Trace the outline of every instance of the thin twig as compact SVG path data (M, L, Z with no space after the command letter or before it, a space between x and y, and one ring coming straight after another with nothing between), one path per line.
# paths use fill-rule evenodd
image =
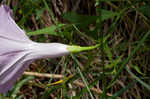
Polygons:
M31 72L24 72L24 75L28 75L33 76L41 77L54 78L63 78L63 75L55 74L51 74L43 73Z
M39 73L35 72L24 72L24 75L28 75L33 76L42 77L53 78L57 78L62 79L63 77L63 75L55 74ZM92 88L90 88L90 90L97 93L97 94L101 94L104 92L100 89ZM81 87L86 87L83 83L78 81L75 81L72 83ZM108 93L107 94L108 96L112 96L112 94Z

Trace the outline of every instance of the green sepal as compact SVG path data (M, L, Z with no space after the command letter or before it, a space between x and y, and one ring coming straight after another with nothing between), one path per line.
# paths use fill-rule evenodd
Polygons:
M77 45L68 46L68 48L69 52L74 53L85 51L91 50L99 47L100 45L101 44L96 44L98 45L86 47L76 46Z

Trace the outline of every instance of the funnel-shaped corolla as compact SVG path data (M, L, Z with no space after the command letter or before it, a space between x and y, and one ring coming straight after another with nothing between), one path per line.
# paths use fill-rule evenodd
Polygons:
M6 93L13 85L19 76L26 70L33 60L41 58L53 58L62 56L70 53L71 52L79 52L93 49L99 46L100 45L89 47L71 46L63 44L57 43L38 43L34 42L29 39L24 31L18 27L18 26L15 22L12 17L13 14L11 9L7 6L6 5L2 5L1 7L0 5L0 93Z
M24 31L19 28L15 22L12 17L12 11L8 6L4 5L3 4L0 8L0 93L4 93L8 91L12 86L16 80L27 68L32 61L39 58L52 58L62 56L69 53L69 52L67 49L67 45L62 44L58 43L37 43L30 40L26 35Z

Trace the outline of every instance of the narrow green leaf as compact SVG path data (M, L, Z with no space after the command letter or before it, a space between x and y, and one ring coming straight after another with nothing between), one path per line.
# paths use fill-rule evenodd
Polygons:
M118 13L117 12L113 12L108 10L102 9L101 12L102 10L101 15L102 13L101 18L102 22L103 21L107 19L111 18L118 15Z
M134 86L137 82L137 80L135 80L130 83L125 87L113 94L114 95L110 98L115 98L121 95L125 92L130 88Z
M128 68L127 66L126 68L127 72L134 78L141 84L146 88L149 90L150 90L150 85L149 85L141 80L141 79L132 73Z
M150 35L150 31L148 31L140 41L138 44L136 48L133 48L135 49L131 52L130 56L127 57L123 62L120 68L114 77L109 84L109 87L108 85L107 89L111 87L114 82L118 77L123 70L125 66L126 66L128 62L133 56L140 47L144 42L149 35Z
M52 35L59 36L57 32L56 31L57 27L54 25L52 25L52 26L41 29L31 32L29 32L26 34L30 36L34 35L47 34ZM63 24L59 24L59 28L63 27L65 25Z
M136 71L137 72L142 75L144 75L144 72L143 74L138 66L132 66Z
M22 86L23 86L23 84L30 80L34 79L34 77L32 76L30 76L22 80L16 85L14 90L11 96L13 98L11 99L15 99L17 95L17 94Z
M138 8L137 9L137 10L147 16L150 16L150 4L147 4L142 6Z
M77 65L77 69L86 87L90 95L91 99L95 99L94 98L90 90L89 85L84 76L83 75L83 74L80 69L78 65L80 65L77 63L79 63L77 59L72 55L71 54L72 57L75 61Z
M81 15L74 12L67 12L69 13L64 13L63 18L67 20L73 24L77 25L84 26L84 27L96 21L99 16L95 16ZM118 15L118 13L117 12L113 12L108 10L102 9L102 14L101 17L103 22L105 20L111 18Z

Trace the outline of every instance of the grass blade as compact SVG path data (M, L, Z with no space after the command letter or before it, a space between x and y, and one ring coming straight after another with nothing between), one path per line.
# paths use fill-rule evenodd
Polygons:
M88 88L88 84L86 80L81 71L79 67L77 67L77 69L85 85L90 95L91 99L95 99L94 98L91 92L89 86ZM76 63L78 64L78 60L72 55L71 55L73 59L74 59ZM77 66L78 66L79 65L77 65Z
M126 68L127 72L134 78L141 84L146 88L149 90L150 90L150 85L147 84L140 79L129 70L127 66Z
M130 83L125 87L118 91L114 94L113 95L111 98L115 98L121 95L125 92L130 88L134 86L137 82L137 80L135 80Z
M12 99L15 99L17 95L17 94L19 91L19 90L23 85L25 83L30 80L34 79L34 77L32 76L30 76L26 78L19 82L16 86L12 94Z
M134 47L134 49L130 55L130 56L127 57L123 62L120 68L114 77L109 84L109 87L108 85L107 89L110 88L115 81L118 77L119 75L123 70L129 61L140 47L144 42L149 35L150 35L150 31L148 31L140 41L137 46L135 49Z

